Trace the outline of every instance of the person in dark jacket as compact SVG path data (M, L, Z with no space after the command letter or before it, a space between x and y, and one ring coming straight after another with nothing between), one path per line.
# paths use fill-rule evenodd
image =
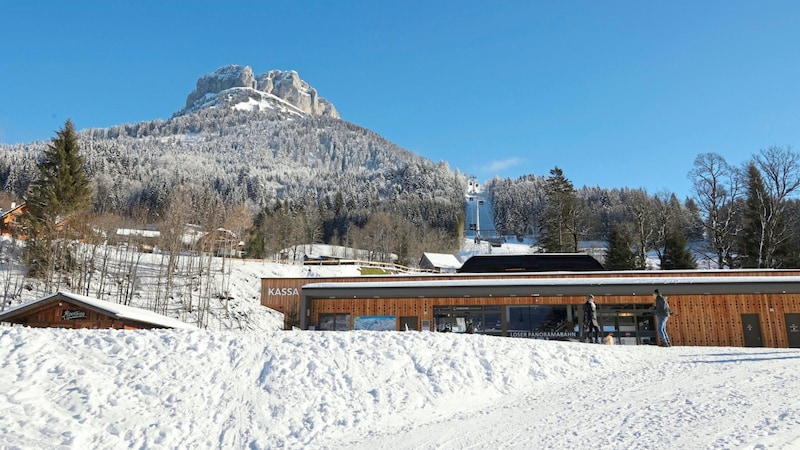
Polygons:
M594 295L589 294L584 305L584 328L586 331L586 337L590 343L600 343L599 332L600 334L597 316L597 308L594 302Z
M666 297L662 296L658 289L655 289L653 294L655 298L655 314L657 318L658 332L661 339L661 343L660 346L667 347L671 347L670 340L666 330L666 325L671 313L669 305Z

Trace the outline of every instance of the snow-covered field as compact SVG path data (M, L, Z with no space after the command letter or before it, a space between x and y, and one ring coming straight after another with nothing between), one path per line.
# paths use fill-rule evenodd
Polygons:
M695 347L611 346L428 332L337 332L281 331L282 316L259 306L260 278L274 276L315 276L354 275L355 267L313 267L230 260L222 282L231 299L215 301L207 329L138 331L33 329L0 326L0 449L455 449L471 448L532 449L590 448L613 449L800 449L800 349L705 348ZM143 290L148 284L144 262L139 273ZM136 299L144 302L151 295L144 291Z
M32 329L0 327L0 447L7 449L277 449L452 449L475 448L531 449L545 448L666 449L800 449L800 349L765 349L629 346L609 346L431 332L189 331L133 331Z

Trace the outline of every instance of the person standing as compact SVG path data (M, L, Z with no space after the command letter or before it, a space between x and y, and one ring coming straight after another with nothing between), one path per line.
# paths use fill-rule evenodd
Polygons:
M595 303L593 294L589 294L584 305L584 329L586 330L588 341L591 343L600 343L599 332L599 326L597 318L597 308Z
M671 343L666 330L666 325L671 313L667 298L662 295L659 291L659 289L655 289L653 294L655 298L655 314L657 318L658 333L661 339L661 343L660 346L667 347L671 347Z

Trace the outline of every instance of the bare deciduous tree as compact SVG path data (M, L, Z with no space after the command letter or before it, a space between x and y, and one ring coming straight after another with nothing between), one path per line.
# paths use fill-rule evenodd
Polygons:
M174 285L174 277L178 267L180 254L183 249L184 243L183 239L193 214L193 201L191 192L187 187L183 186L173 191L170 197L170 207L166 210L167 214L161 224L161 246L167 257L167 263L165 269L165 283L164 288L165 295L169 295Z
M625 212L631 219L632 238L636 245L637 258L643 262L647 260L647 253L650 248L650 243L655 240L657 225L654 203L645 190L635 190L630 192L630 197L625 204Z
M786 214L789 199L800 188L800 156L789 147L771 147L754 156L750 167L758 170L761 179L763 192L759 189L749 189L748 194L748 201L750 205L758 205L758 212L751 208L751 220L758 220L761 231L759 236L758 255L750 255L751 260L757 259L757 267L776 267L775 255L781 245L787 241L795 227L791 220L791 215ZM752 198L757 194L763 198Z
M704 217L703 225L705 230L707 251L713 255L719 268L728 267L733 267L734 261L733 249L735 245L736 234L741 228L741 222L738 217L740 211L736 206L743 196L743 177L740 171L727 163L723 157L715 153L706 153L697 156L694 162L694 167L690 173L698 206Z

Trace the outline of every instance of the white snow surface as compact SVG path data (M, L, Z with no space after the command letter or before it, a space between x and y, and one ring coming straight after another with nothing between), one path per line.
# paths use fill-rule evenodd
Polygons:
M7 449L213 449L438 449L493 448L513 449L568 448L645 449L800 449L800 349L783 349L617 346L506 338L450 333L352 331L348 332L159 330L145 331L32 329L0 327L0 447Z
M259 305L260 277L356 275L354 266L308 267L236 260L231 268L229 316L236 312L239 320L227 319L222 308L213 311L209 328L189 330L77 330L0 327L0 448L5 449L502 449L800 449L800 349L696 347L613 346L448 333L353 331L346 332L280 331L282 316Z

